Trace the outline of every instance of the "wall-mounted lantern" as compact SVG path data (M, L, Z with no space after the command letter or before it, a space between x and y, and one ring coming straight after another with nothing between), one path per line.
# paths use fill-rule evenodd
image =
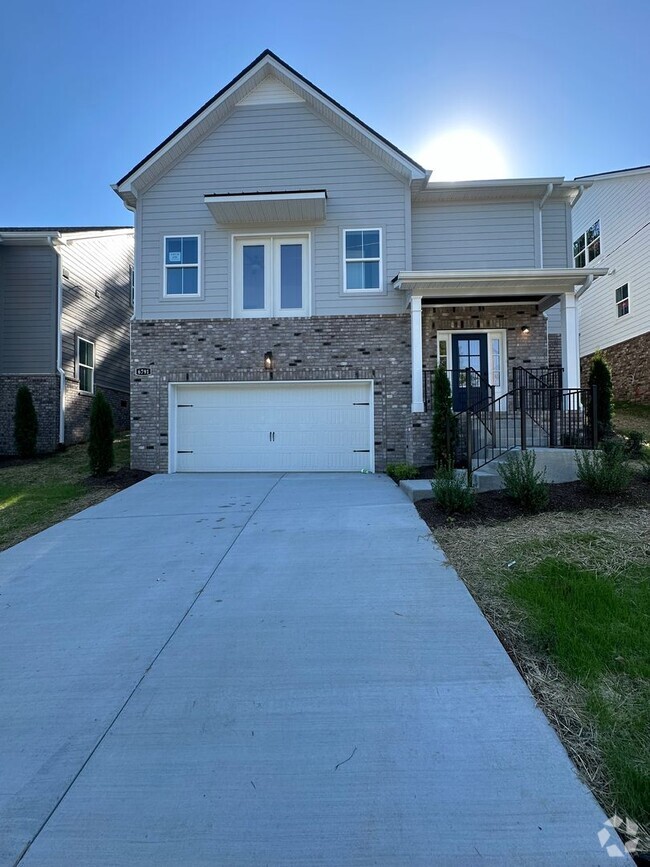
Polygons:
M522 325L521 328L521 333L525 335L529 334L530 332L530 327L527 325Z
M273 365L274 367L273 358L273 354L270 350L264 353L264 368L269 374L269 378L273 379Z

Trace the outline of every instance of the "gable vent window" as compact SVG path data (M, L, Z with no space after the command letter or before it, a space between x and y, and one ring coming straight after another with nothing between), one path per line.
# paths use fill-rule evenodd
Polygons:
M94 392L95 344L80 337L79 336L77 346L78 369L79 391L91 394Z
M576 268L584 267L601 253L600 230L600 221L598 219L585 233L581 234L574 242L573 247L574 262Z
M629 313L629 297L628 284L624 284L624 285L616 289L616 296L617 316L619 318Z
M199 264L200 260L200 238L196 235L189 236L169 236L164 238L164 253L165 259L164 294L169 297L188 296L200 296Z
M344 292L352 292L381 291L382 287L381 235L381 229L365 229L361 230L345 230L344 235L345 255Z

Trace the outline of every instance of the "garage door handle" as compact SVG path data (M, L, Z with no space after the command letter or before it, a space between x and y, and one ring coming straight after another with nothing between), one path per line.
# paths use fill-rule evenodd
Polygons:
M178 449L177 454L192 454L193 452L193 450L179 450Z
M371 451L368 449L354 449L353 452L356 453L368 453Z
M354 402L353 405L358 406L368 406L371 404L368 402Z

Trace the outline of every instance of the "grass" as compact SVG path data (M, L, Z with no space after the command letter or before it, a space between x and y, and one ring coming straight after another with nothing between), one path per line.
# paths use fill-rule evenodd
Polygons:
M650 513L644 508L550 514L521 518L495 528L482 526L446 528L435 532L437 539L485 613L563 741L577 767L607 812L630 817L641 825L644 847L650 847L650 602Z
M638 430L642 432L646 443L650 443L650 405L646 404L614 401L614 414L613 423L615 430L619 433L625 433L630 430Z
M87 485L89 474L87 444L70 447L63 452L0 467L0 551L115 493L115 485L108 479L105 484ZM122 435L115 442L115 470L129 466L129 436Z

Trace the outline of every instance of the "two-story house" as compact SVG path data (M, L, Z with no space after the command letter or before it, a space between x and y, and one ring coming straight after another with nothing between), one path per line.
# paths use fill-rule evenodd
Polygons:
M14 416L16 391L22 383L30 387L39 423L38 451L49 452L62 445L83 441L88 435L90 406L94 392L100 387L112 406L117 429L129 428L129 323L132 312L133 229L129 227L48 227L44 228L0 228L0 454L14 454Z
M621 400L650 402L650 166L636 168L576 178L576 183L588 185L573 208L573 252L576 268L598 266L608 268L608 273L579 295L579 328L580 352L585 372L594 352L600 349L611 365L614 395Z
M113 187L135 216L135 307L132 328L132 465L154 471L352 471L382 469L392 460L428 461L431 413L426 401L428 370L440 362L455 371L476 370L477 378L454 377L454 404L467 405L467 389L493 386L496 394L507 393L514 366L544 367L548 362L546 309L560 301L565 385L580 385L575 288L603 272L573 268L570 205L580 186L557 178L432 184L429 172L272 53L267 50Z

